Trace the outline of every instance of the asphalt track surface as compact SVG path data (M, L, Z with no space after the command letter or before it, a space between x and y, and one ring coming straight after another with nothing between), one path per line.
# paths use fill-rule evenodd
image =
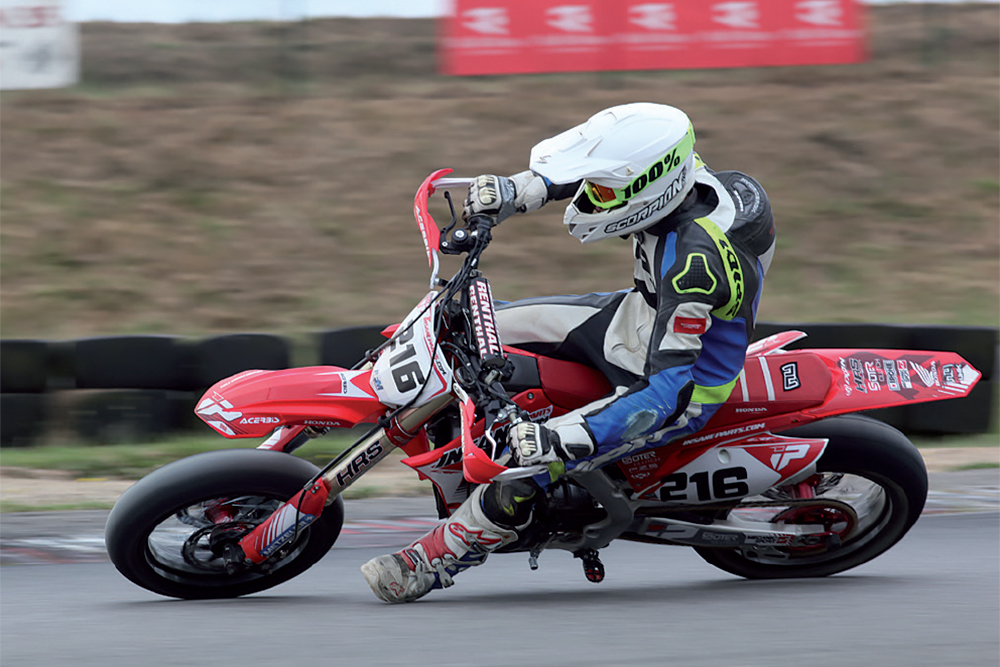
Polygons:
M37 666L346 665L659 665L764 667L776 664L995 667L1000 663L1000 513L995 512L995 490L933 491L927 512L902 542L880 558L841 575L814 580L746 581L712 568L689 549L617 542L601 553L609 574L601 585L586 582L578 561L560 551L542 553L539 571L530 572L523 554L497 554L484 566L462 574L453 588L436 592L415 604L390 606L375 600L357 569L362 561L408 541L432 522L425 499L405 501L362 501L348 506L348 530L325 559L297 579L269 591L237 600L181 601L162 598L134 586L118 574L92 542L103 521L103 513L3 517L3 566L0 570L0 662L4 667ZM73 536L66 521L82 532Z

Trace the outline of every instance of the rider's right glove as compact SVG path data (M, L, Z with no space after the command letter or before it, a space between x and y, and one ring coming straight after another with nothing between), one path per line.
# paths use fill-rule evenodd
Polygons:
M464 203L463 219L467 220L473 215L484 214L496 217L498 224L515 213L523 213L540 208L547 201L547 189L544 179L529 170L514 175L508 178L494 175L482 175L477 177L470 186L468 195Z
M591 447L574 446L564 446L557 432L537 423L524 421L516 424L509 430L508 439L511 452L516 462L522 466L551 463L559 460L566 461L586 456L592 453Z

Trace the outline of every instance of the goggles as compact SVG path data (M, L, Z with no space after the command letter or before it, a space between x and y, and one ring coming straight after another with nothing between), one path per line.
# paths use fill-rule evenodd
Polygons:
M607 210L620 206L636 195L649 185L665 174L675 169L692 153L695 140L693 126L689 126L686 136L663 157L655 162L644 172L623 188L611 188L594 183L588 180L584 180L584 189L592 204L598 209Z

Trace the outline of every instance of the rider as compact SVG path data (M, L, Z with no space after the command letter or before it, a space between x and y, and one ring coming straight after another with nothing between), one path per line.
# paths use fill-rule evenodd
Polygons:
M551 200L571 199L563 217L571 235L585 243L631 235L635 259L633 288L617 292L528 299L497 308L497 321L504 344L589 365L601 370L616 389L609 396L542 424L521 422L508 431L509 451L516 465L550 464L550 471L592 470L700 430L734 389L752 335L763 279L775 250L775 230L767 195L755 180L737 171L711 172L694 151L694 129L684 111L662 104L634 103L610 108L532 148L528 170L509 177L481 175L471 184L463 215L488 214L502 221L513 214L534 211ZM366 562L361 569L376 596L388 602L411 602L435 588L450 587L454 574L483 562L488 554L515 541L532 520L534 504L542 492L535 481L524 479L478 486L452 516L405 549Z

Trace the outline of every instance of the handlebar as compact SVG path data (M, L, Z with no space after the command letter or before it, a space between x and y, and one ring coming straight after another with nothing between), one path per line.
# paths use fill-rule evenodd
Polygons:
M474 215L467 221L465 227L457 228L458 218L448 187L460 187L467 188L474 180L470 178L446 178L447 174L451 173L452 169L442 169L432 173L423 181L414 198L414 214L422 235L432 271L431 287L438 285L437 275L439 266L437 255L440 252L454 255L470 253L465 264L474 263L491 240L490 230L498 224L495 218L482 214ZM445 190L443 194L448 202L451 214L451 221L442 230L438 228L428 210L428 198L439 189Z
M483 214L471 215L461 226L450 192L444 192L452 217L447 225L439 229L428 209L428 199L436 190L451 187L468 187L473 179L444 178L451 170L438 170L424 180L414 199L414 214L422 235L432 271L431 289L441 288L431 303L440 303L435 346L446 346L456 364L454 391L462 403L463 433L470 428L477 409L481 409L488 441L491 426L499 419L528 419L528 414L511 401L502 383L513 371L513 366L506 357L500 341L491 291L488 282L478 269L479 258L492 241L492 229L499 224L495 217ZM465 255L461 268L447 282L438 278L438 254ZM491 455L471 444L469 435L468 449L489 473L483 482L503 469L493 464ZM445 323L454 326L455 336L446 336L443 343L441 326ZM511 477L526 474L521 468L510 472ZM463 456L463 468L471 460Z

